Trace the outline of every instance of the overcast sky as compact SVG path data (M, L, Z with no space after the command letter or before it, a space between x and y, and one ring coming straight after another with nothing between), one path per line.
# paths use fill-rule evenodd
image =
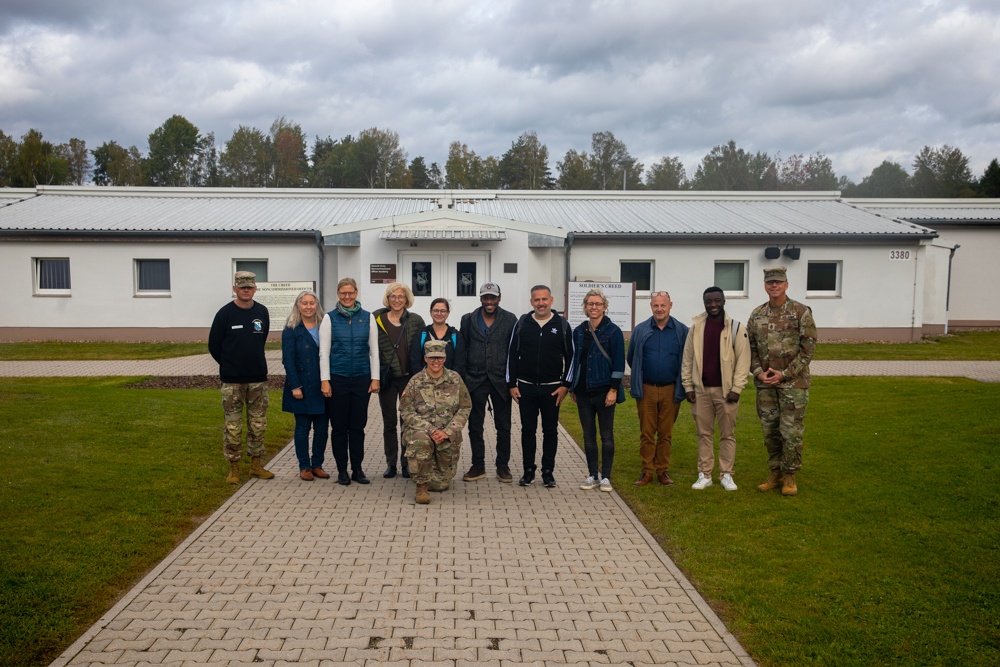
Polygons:
M1000 4L995 0L944 1L896 0L627 1L515 0L301 0L292 2L221 0L0 0L0 129L18 139L32 127L56 144L78 136L92 149L109 139L148 152L147 136L173 114L181 114L222 146L240 124L267 130L278 115L301 125L312 145L315 136L339 138L373 126L395 130L408 154L444 165L449 143L459 139L480 155L502 155L523 131L535 131L549 149L552 170L568 149L589 150L592 132L611 130L646 167L665 155L681 157L690 177L708 150L733 138L741 148L777 155L825 153L838 173L858 181L885 159L899 161L909 172L914 154L925 145L959 147L969 158L976 178L1000 151Z

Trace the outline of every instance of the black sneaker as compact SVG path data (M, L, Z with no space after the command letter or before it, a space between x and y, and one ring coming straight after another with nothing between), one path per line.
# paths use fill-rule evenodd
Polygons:
M534 471L526 471L520 479L518 484L523 487L530 486L534 481Z
M546 488L551 488L556 487L556 482L552 473L550 472L543 472L542 477L543 483Z

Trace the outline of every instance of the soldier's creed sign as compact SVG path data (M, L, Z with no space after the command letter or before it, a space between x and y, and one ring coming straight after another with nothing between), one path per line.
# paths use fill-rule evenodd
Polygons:
M311 281L296 281L294 282L257 282L257 290L254 296L255 301L267 307L270 315L270 331L280 331L284 326L296 298L302 290L315 290L315 283Z

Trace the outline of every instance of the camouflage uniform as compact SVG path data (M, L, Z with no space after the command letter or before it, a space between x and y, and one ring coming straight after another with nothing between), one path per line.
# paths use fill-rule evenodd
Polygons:
M456 474L461 450L462 432L471 411L471 398L465 384L456 372L443 368L443 375L437 379L430 377L425 369L414 375L407 385L400 400L400 411L403 423L402 433L411 476L416 484L428 484L431 491L442 491L447 489ZM448 438L438 445L433 442L430 434L439 429L448 434Z
M264 452L264 440L266 425L266 415L269 397L267 382L238 384L234 383L222 383L222 390L224 417L224 456L230 461L240 461L242 457L242 427L244 407L246 407L247 431L246 444L248 453L251 458L263 456Z
M803 425L808 400L810 381L809 364L813 356L817 337L816 327L810 308L789 298L781 306L773 309L768 302L754 309L747 324L751 353L751 373L754 377L757 391L757 410L762 426L764 442L769 458L769 469L794 474L801 468ZM782 371L785 379L778 386L767 386L757 379L758 374L770 368Z

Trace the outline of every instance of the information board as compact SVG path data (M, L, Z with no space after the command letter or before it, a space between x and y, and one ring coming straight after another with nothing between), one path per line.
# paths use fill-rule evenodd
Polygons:
M297 296L303 290L315 290L315 284L311 281L298 281L294 282L257 282L257 291L254 296L254 300L268 308L270 317L270 329L271 333L278 332L283 328Z
M575 327L587 319L582 307L584 296L592 289L600 289L609 301L606 315L625 332L630 332L634 325L635 294L634 283L590 282L569 282L567 290L568 300L568 308L565 314L569 322Z

